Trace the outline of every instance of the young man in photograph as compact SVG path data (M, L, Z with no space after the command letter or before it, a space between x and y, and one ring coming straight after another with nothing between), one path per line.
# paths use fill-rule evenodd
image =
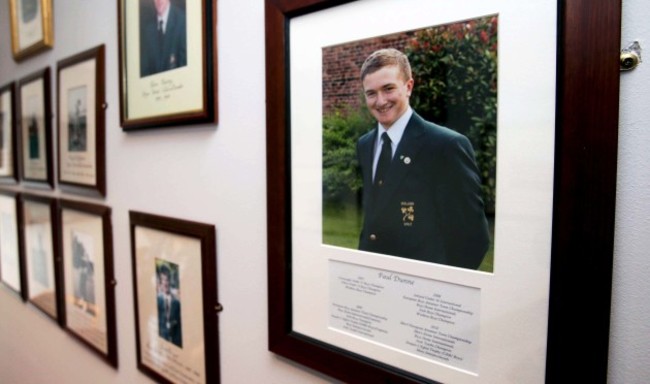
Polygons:
M396 49L381 49L371 54L361 67L361 80L367 107L377 121L377 126L360 138L357 144L357 154L363 181L363 223L359 245L360 250L471 269L479 268L489 245L489 233L481 193L479 173L475 162L473 148L466 137L452 130L424 120L410 107L409 100L414 84L408 57Z

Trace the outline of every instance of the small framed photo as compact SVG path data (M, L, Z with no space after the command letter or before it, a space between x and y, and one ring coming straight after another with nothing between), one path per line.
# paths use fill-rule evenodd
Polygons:
M0 182L14 184L18 181L17 128L16 110L17 106L16 99L16 87L14 81L0 88Z
M124 130L144 129L203 123L216 123L217 116L216 0L189 1L185 0L141 0L133 1L119 0L118 5L119 54L120 66L120 121Z
M47 186L53 188L54 184L53 175L52 152L51 96L50 91L50 68L48 67L19 80L19 102L20 136L22 160L20 164L21 176L24 181Z
M112 235L110 215L111 211L109 207L87 203L65 200L60 201L61 241L63 268L64 326L75 337L88 346L112 366L117 367L117 340L115 314L115 301L113 265Z
M56 200L50 197L22 194L19 197L19 213L22 226L22 246L26 270L26 295L29 302L61 325L60 291L60 262L58 242L58 212Z
M131 211L130 218L137 346L137 365L140 370L158 382L167 383L219 383L218 314L222 307L217 303L215 229L212 225Z
M63 188L78 189L94 192L104 196L106 192L105 151L105 69L104 65L105 49L103 44L58 62L57 68L58 150L58 183Z
M20 244L19 220L17 203L18 199L18 195L13 192L12 191L0 191L0 279L3 284L19 296L23 301L27 301L25 279L25 271Z
M11 32L13 57L17 62L42 51L53 47L54 40L53 35L53 23L52 0L9 0L10 10Z

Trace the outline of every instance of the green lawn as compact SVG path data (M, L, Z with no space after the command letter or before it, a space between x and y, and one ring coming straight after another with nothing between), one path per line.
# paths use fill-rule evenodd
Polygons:
M343 247L357 249L362 220L361 214L354 205L350 204L341 207L335 206L325 206L323 214L323 242L326 244Z
M323 215L323 243L331 245L354 249L358 249L358 242L362 219L361 214L354 205L350 204L341 207L325 205ZM479 268L480 271L493 272L494 230L494 219L489 217L489 222L491 239L490 246L485 258Z

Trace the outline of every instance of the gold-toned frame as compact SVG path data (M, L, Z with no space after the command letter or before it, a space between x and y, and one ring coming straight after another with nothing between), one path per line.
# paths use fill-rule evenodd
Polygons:
M11 33L12 49L14 60L19 61L45 50L52 48L54 43L53 26L52 0L33 0L40 4L40 25L42 33L39 39L25 47L21 48L20 40L19 25L20 20L18 13L18 2L23 0L9 0L10 9Z

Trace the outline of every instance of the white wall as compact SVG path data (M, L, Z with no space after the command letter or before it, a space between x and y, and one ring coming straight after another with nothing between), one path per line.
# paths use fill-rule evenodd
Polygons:
M650 382L650 301L650 280L648 276L650 269L650 80L650 4L647 0L623 0L622 48L637 40L644 50L645 60L637 69L621 74L617 200L616 213L615 242L610 343L609 382L613 384L638 384Z
M225 309L220 318L221 379L223 383L319 383L328 381L267 352L265 121L264 30L263 0L218 0L219 98L219 124L175 129L153 130L126 134L120 129L118 107L117 2L102 0L54 0L55 48L16 65L11 56L7 0L0 2L0 85L15 80L47 66L55 73L57 61L102 43L106 44L107 148L108 191L106 199L85 199L108 205L113 211L115 273L117 281L117 324L120 368L116 370L109 367L32 307L23 303L0 286L0 383L145 383L150 381L135 368L135 340L128 224L128 211L132 209L215 224L217 229L218 278L219 298ZM648 270L644 256L650 248L650 171L645 148L650 141L650 110L646 107L650 90L650 57L636 71L622 75L619 183L611 346L610 383L623 384L647 382L650 375L649 301L650 281L643 272ZM624 43L635 38L650 46L648 19L650 7L646 0L626 0L624 6ZM57 191L51 195L73 198L78 197Z
M131 209L215 224L217 229L218 279L219 298L225 309L220 317L222 383L285 383L320 382L316 376L283 361L267 351L266 234L264 11L262 0L218 0L219 98L220 124L178 129L154 130L127 134L120 129L118 86L117 2L102 0L54 0L55 49L16 64L11 57L8 11L9 0L1 0L0 8L0 85L18 79L48 65L55 71L57 61L102 43L106 44L107 150L108 191L106 200L90 200L111 206L113 213L115 274L118 284L116 288L119 370L113 370L33 308L20 302L0 287L0 383L127 383L150 382L136 367L134 319L128 213ZM59 196L75 197L57 192Z

